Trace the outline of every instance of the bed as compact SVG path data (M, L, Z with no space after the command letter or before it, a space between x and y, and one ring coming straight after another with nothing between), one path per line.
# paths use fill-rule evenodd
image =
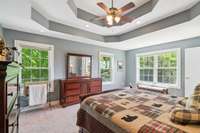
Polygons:
M80 110L79 108L77 119L77 125L81 128L80 132L97 133L200 133L200 125L184 125L176 124L170 121L170 111L174 108L181 105L177 103L184 98L174 96L166 95L149 91L140 90L136 89L131 89L127 90L117 90L82 98L85 99L81 103Z

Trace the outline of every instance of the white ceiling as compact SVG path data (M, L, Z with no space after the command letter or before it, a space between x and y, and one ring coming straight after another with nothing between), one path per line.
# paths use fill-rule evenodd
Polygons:
M49 19L58 22L69 25L92 32L103 35L112 35L121 34L135 29L142 26L153 22L189 8L195 4L200 1L200 0L160 0L152 12L139 18L131 23L118 27L108 28L99 26L76 18L70 9L67 4L67 0L0 0L0 24L7 28L39 34L71 40L97 45L113 48L124 50L126 50L159 44L172 41L180 40L193 37L200 36L200 30L199 26L200 22L200 17L198 17L193 20L189 22L168 28L155 32L151 33L138 37L125 41L118 43L105 43L92 40L80 37L49 31L35 22L31 20L30 16L31 12L31 5L38 10L45 16ZM88 11L96 14L103 15L103 11L97 8L95 4L98 0L74 0L78 7ZM116 6L120 7L131 1L136 3L137 7L149 0L116 0ZM109 4L109 0L101 0L102 1ZM84 27L89 24L88 28ZM137 23L138 20L142 23Z

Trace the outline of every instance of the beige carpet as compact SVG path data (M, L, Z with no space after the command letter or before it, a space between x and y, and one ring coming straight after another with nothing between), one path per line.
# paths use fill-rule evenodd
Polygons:
M78 128L76 125L76 116L79 105L75 105L64 108L59 107L45 108L21 113L20 118L20 132L18 133L78 133Z

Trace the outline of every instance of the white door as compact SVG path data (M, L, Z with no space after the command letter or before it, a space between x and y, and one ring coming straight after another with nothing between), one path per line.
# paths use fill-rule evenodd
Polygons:
M189 48L185 49L185 96L187 96L187 97L192 95L196 85L199 83L200 83L200 47L196 47L194 48Z

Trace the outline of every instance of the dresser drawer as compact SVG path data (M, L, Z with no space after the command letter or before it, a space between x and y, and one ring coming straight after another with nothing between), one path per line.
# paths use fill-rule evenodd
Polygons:
M80 89L81 85L80 83L69 83L66 85L66 89L69 90L76 89Z
M91 87L90 89L90 93L94 93L101 92L101 88L98 86L94 87Z
M101 81L91 81L89 85L90 87L97 86L101 86Z
M80 95L81 91L80 93L80 89L75 89L71 90L65 90L65 96L79 95Z
M80 102L79 95L75 95L77 96L70 96L65 99L65 101L67 104L71 104L78 103Z

